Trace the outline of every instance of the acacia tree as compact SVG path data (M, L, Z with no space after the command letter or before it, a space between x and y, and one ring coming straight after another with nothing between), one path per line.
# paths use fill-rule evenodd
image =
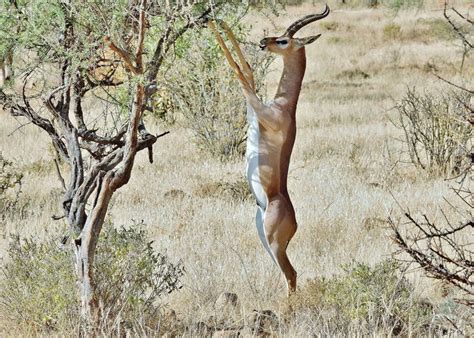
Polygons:
M94 328L100 316L93 274L94 255L111 197L119 188L128 183L137 152L148 148L150 163L153 159L152 147L160 136L147 132L142 114L153 109L149 104L159 87L156 79L172 50L173 44L191 29L203 26L209 17L232 2L216 0L197 1L95 0L3 0L0 9L0 51L14 48L15 75L5 87L0 90L0 105L13 116L19 117L48 133L58 157L57 167L64 189L61 204L63 214L55 218L65 218L70 229L70 237L75 256L75 267L80 291L82 327L85 333ZM59 168L68 173L69 179L63 179ZM65 165L58 165L59 160Z

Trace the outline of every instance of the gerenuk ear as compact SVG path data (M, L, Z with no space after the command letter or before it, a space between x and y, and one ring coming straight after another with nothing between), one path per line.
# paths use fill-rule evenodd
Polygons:
M318 39L321 35L322 34L317 34L319 35L307 37L305 38L301 38L299 39L301 44L304 45L310 44Z

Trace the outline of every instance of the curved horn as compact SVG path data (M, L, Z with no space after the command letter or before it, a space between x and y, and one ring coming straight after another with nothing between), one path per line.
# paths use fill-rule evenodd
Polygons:
M330 12L330 10L327 4L324 10L321 14L314 14L308 15L298 20L289 26L285 32L284 35L289 37L293 37L294 34L303 27L312 22L325 18Z

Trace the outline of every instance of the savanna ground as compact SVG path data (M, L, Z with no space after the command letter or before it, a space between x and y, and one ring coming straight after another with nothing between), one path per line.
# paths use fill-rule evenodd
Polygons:
M297 112L297 137L291 163L288 182L298 221L298 231L288 247L289 256L297 271L300 291L309 287L309 280L334 277L343 273L342 266L359 262L372 266L391 257L397 248L390 239L387 217L401 220L406 209L428 215L435 221L444 217L440 210L454 196L444 176L429 174L417 169L407 161L404 145L398 141L403 133L390 122L397 119L396 105L410 87L421 91L445 91L447 87L434 76L433 71L449 79L458 79L462 48L459 41L443 20L441 6L434 2L421 8L396 11L383 7L371 9L361 7L349 8L334 4L330 16L323 21L304 28L300 35L323 34L317 42L307 47L307 68ZM156 130L171 130L170 134L159 140L155 149L155 163L150 166L144 153L139 155L131 180L113 199L108 222L129 227L135 221L143 221L157 250L166 253L175 261L181 261L186 271L182 279L183 288L163 299L167 310L173 309L181 323L208 322L210 317L221 315L214 309L216 298L225 291L238 294L241 308L235 324L245 320L255 310L271 309L280 316L288 312L284 279L261 245L254 224L255 202L246 196L243 159L220 161L199 149L193 141L192 131L180 124L179 119L174 125L156 123ZM62 229L61 221L52 221L50 216L57 214L60 189L49 141L43 133L28 125L17 130L19 122L2 110L0 129L1 153L24 173L20 205L25 206L17 216L1 225L0 256L5 255L10 233L31 234L40 237L54 228ZM320 5L304 4L296 7L289 6L278 16L251 13L243 20L251 26L251 41L258 41L267 32L271 35L280 33L293 21L303 15L320 9ZM412 299L431 303L435 307L447 303L454 295L437 282L423 277L423 273L412 265L405 274L413 286ZM286 325L275 328L275 333L288 336L335 333L312 319L297 313ZM272 94L277 86L282 65L277 58L267 79L267 91ZM465 79L474 78L473 55L465 61L463 73ZM7 335L18 332L11 324L5 322L4 331ZM447 216L455 218L455 211L446 208ZM470 5L460 1L458 7L465 9ZM244 111L235 111L235 117L241 117Z

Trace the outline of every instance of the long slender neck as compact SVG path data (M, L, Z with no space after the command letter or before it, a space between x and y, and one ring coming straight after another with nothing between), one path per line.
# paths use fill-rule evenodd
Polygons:
M288 55L284 55L283 58L284 65L282 74L276 95L275 96L275 100L282 98L285 100L278 100L283 102L295 110L299 96L306 66L305 48L303 47L297 51Z

